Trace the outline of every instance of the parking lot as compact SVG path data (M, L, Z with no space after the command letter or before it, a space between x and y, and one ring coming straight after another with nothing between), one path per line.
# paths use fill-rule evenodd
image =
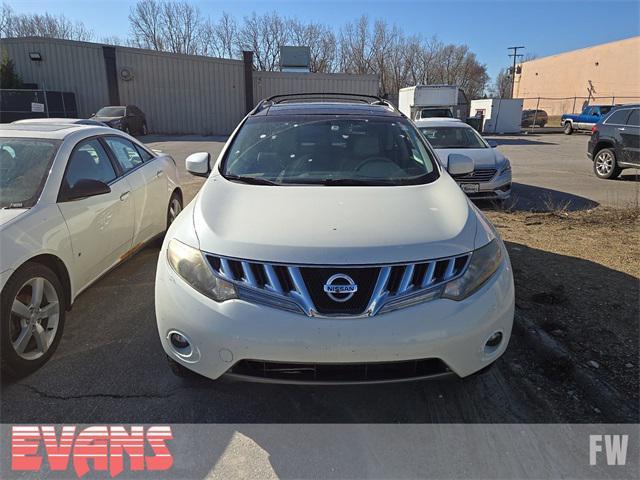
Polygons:
M7 423L30 422L46 423L153 422L191 423L352 422L526 423L621 421L630 417L602 416L602 408L592 403L589 395L580 393L572 406L566 404L541 384L523 383L525 359L544 354L527 344L526 328L515 331L508 353L485 375L468 379L371 386L319 387L181 380L173 376L167 367L156 329L154 311L154 276L159 244L149 246L101 279L78 298L68 317L63 338L56 354L42 369L22 380L2 385L2 422ZM597 180L585 155L588 136L546 134L495 137L501 150L512 160L515 210L582 210L598 206L619 207L638 205L640 185L636 171L628 170L616 181ZM186 203L192 199L202 183L202 179L186 175L183 161L190 152L209 151L214 158L223 146L224 138L147 136L144 141L152 147L172 154L180 165ZM509 243L515 270L519 269L517 243ZM637 361L628 371L637 378ZM631 354L637 355L637 342L631 346ZM561 376L547 381L566 382ZM516 312L516 325L523 318ZM490 211L491 205L480 205Z

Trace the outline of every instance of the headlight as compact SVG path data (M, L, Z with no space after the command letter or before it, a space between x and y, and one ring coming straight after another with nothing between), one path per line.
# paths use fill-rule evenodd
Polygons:
M169 263L175 272L184 280L195 289L201 293L218 302L222 302L230 299L237 298L237 293L233 284L214 275L211 270L202 254L199 250L186 245L178 240L173 239L168 243L167 254L167 258Z
M498 175L502 175L506 173L511 171L511 165L509 161L510 160L506 160L499 170Z
M494 239L486 245L474 251L469 264L464 274L460 277L446 284L442 297L459 301L469 296L476 291L497 271L503 260L503 254L498 239Z

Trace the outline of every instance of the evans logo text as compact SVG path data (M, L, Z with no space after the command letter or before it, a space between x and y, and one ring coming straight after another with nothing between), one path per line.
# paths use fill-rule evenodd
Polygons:
M11 442L11 468L15 471L43 471L44 462L48 462L48 469L52 471L68 471L71 467L80 478L91 471L98 472L108 472L112 478L118 475L125 469L125 457L129 457L126 466L130 471L166 471L173 465L173 458L165 441L173 439L171 426L133 426L111 426L91 426L77 432L77 426L63 426L58 433L54 426L13 426Z

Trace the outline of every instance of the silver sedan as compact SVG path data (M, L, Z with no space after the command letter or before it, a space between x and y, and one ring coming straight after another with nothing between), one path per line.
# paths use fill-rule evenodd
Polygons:
M458 120L450 119L425 119L416 121L416 125L435 150L441 164L446 168L450 154L462 154L474 160L474 171L468 174L453 176L465 193L472 199L505 200L510 197L512 178L510 161L494 145L489 143L470 126Z

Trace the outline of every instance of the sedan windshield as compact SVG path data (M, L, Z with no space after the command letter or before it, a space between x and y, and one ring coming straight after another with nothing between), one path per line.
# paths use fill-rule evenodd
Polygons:
M488 145L472 127L446 127L442 126L434 127L431 126L427 127L418 127L434 149L467 149L490 148Z
M125 108L123 107L102 107L96 114L96 116L109 117L120 117L125 115Z
M276 115L250 118L242 127L230 146L221 166L221 173L228 179L256 184L381 185L397 185L427 183L438 177L432 156L417 132L407 120L399 118L336 116L293 116Z
M30 208L37 202L48 174L52 160L59 145L58 141L39 139L15 138L0 138L0 208Z

